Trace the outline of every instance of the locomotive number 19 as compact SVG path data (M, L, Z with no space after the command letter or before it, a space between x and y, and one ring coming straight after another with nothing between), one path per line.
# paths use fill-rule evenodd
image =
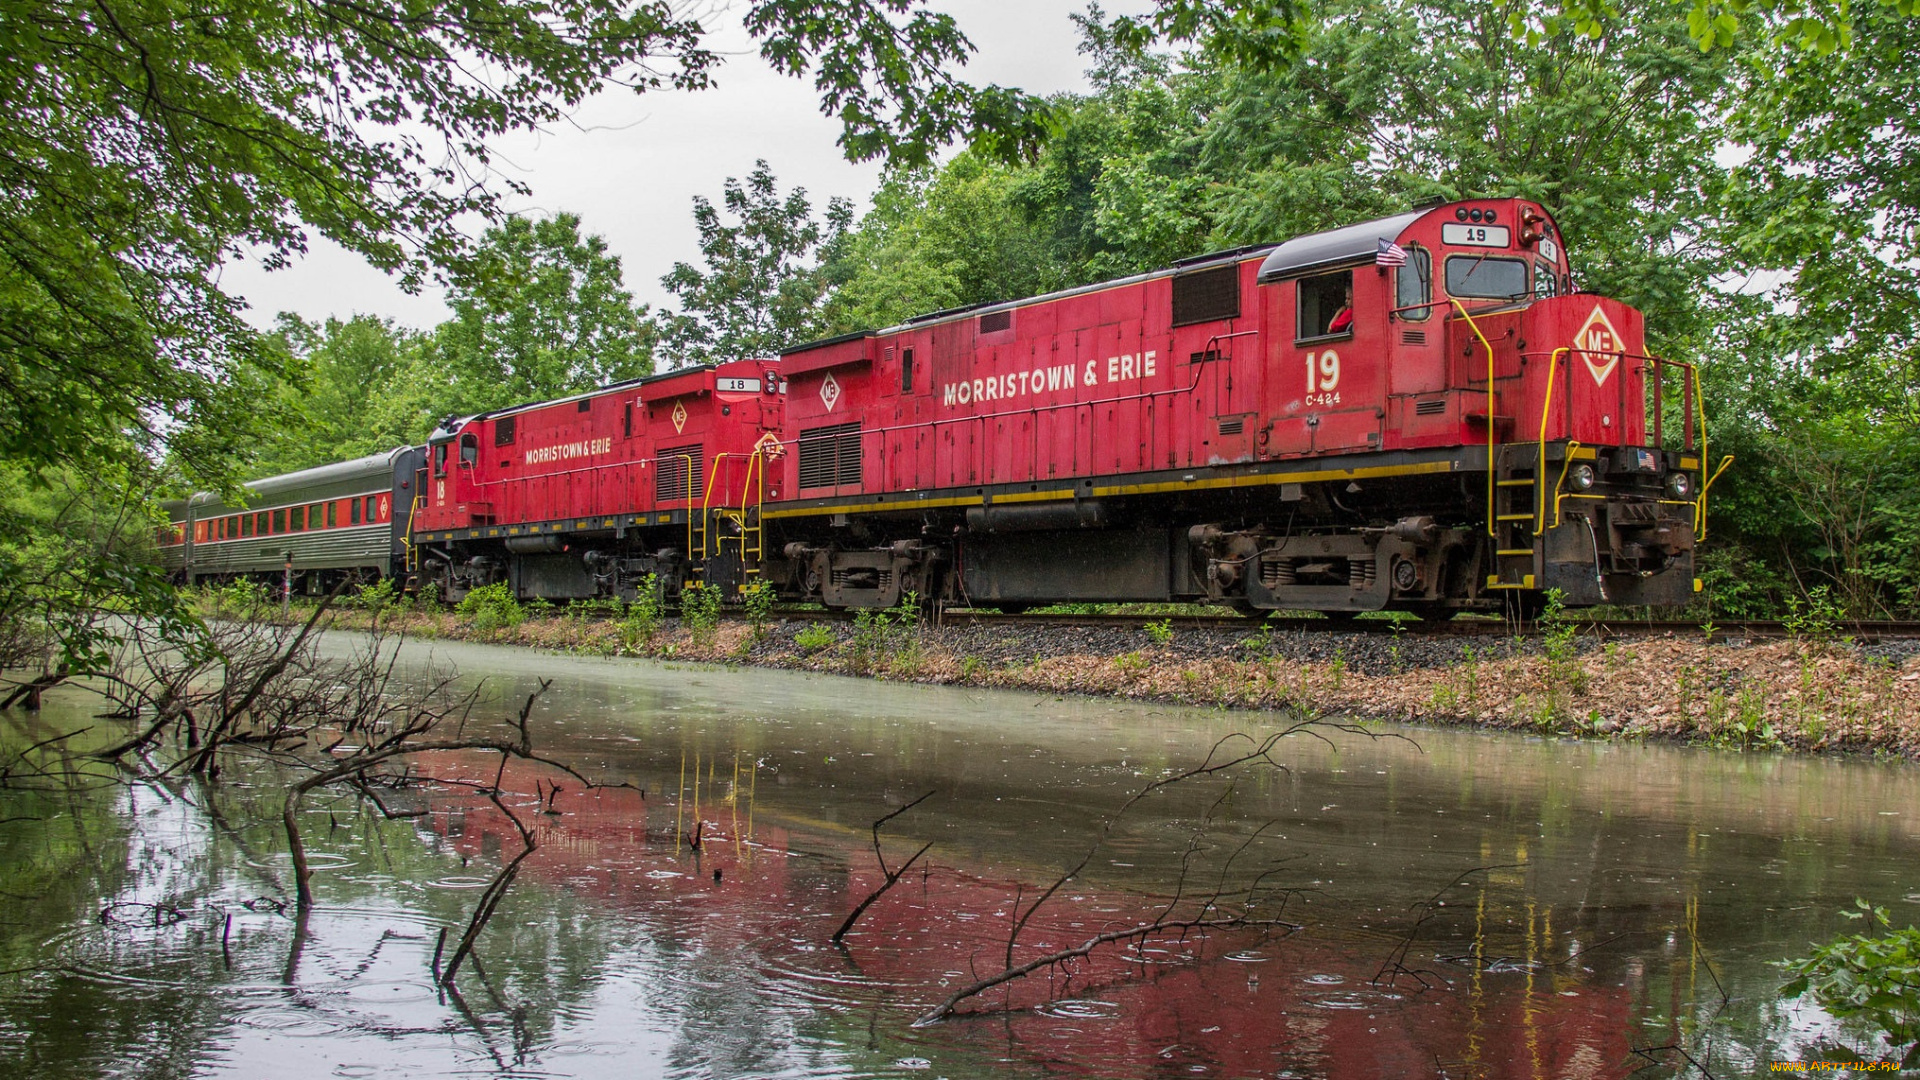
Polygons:
M1323 352L1308 352L1305 356L1307 370L1306 385L1306 404L1327 406L1338 404L1340 399L1336 390L1340 380L1340 358L1334 350L1327 350Z

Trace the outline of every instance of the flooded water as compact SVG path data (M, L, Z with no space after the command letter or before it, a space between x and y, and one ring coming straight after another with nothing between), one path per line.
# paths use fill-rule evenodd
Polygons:
M304 824L318 869L316 910L297 921L279 811L289 777L266 769L232 770L215 784L98 782L72 792L16 776L0 802L0 1076L171 1077L1605 1077L1698 1075L1681 1051L1721 1077L1820 1056L1848 1032L1808 1004L1780 1001L1778 961L1854 926L1837 915L1861 895L1910 918L1919 910L1920 787L1910 766L1388 728L1294 734L1275 744L1274 763L1180 782L1115 813L1148 783L1249 747L1285 717L435 645L434 656L489 684L488 714L504 716L544 677L555 681L533 710L536 745L607 788L525 765L507 769L504 786L539 842L451 994L431 974L444 928L456 938L488 880L521 846L512 824L476 790L496 778L497 759L473 753L417 765L440 782L388 797L395 820L342 795L310 802ZM962 1002L959 1018L914 1022L966 983L1160 915L1219 917L1252 893L1263 927L1197 929L1114 943ZM91 702L67 692L36 719L6 718L8 745L28 745L83 719ZM872 823L925 795L879 833L888 869L927 849L835 947L832 933L882 882ZM1081 859L1084 865L1007 944L1017 916Z

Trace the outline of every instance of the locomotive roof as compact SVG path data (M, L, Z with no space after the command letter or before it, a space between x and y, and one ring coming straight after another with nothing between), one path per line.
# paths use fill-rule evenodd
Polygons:
M713 373L732 363L751 363L756 361L751 358L740 361L730 361L725 364L700 364L670 369L666 371L610 383L564 397L519 403L464 416L451 417L448 422L437 424L431 438L435 441L449 438L467 423L501 417L596 397L617 390L651 384L701 373Z
M1293 238L1274 248L1262 263L1257 279L1263 282L1351 262L1369 260L1378 253L1380 240L1393 241L1414 221L1425 214L1427 209L1409 212Z
M889 335L1002 310L1009 310L1243 261L1264 254L1259 274L1260 281L1374 257L1380 239L1394 240L1409 224L1431 210L1427 208L1296 237L1279 244L1254 245L1182 260L1170 267L1016 300L970 305L917 315L894 327L852 333L796 345L781 352L785 357L866 337Z

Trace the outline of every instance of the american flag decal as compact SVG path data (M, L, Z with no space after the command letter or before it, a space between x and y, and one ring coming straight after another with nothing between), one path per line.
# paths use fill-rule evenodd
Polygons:
M1379 239L1376 255L1376 264L1382 266L1398 267L1406 265L1408 255L1405 249L1386 239Z

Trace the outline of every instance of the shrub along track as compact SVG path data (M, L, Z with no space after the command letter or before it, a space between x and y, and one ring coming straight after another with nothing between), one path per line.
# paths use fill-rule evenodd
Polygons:
M1275 614L1264 619L1241 615L1061 613L1006 614L991 610L949 609L928 618L938 626L1102 627L1140 630L1162 622L1174 628L1231 632L1252 632L1265 625L1277 632L1372 634L1399 636L1490 638L1535 636L1541 632L1540 623L1481 616L1463 616L1438 620L1410 618L1347 618ZM1691 635L1720 643L1794 638L1795 628L1779 620L1739 620L1705 623L1695 620L1587 619L1574 612L1563 619L1581 635L1607 639L1642 636ZM1837 624L1818 636L1872 642L1895 639L1920 639L1920 621L1856 621ZM807 609L776 612L776 617L792 621L835 622L855 620L854 612Z

